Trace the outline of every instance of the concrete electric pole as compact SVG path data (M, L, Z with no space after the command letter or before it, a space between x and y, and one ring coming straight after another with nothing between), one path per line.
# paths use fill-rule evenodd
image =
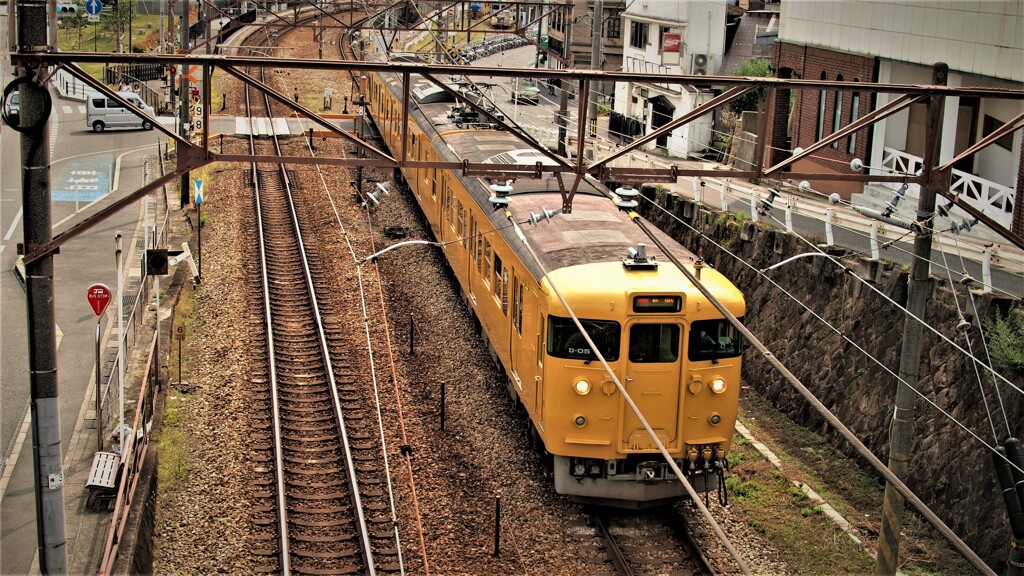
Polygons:
M601 60L601 49L603 30L603 0L595 0L594 4L591 51L591 69L598 70L602 69ZM593 137L597 137L598 103L598 90L601 86L600 82L594 81L590 87L588 109L589 136Z
M914 254L909 282L907 306L908 314L905 318L899 372L901 380L897 385L894 415L890 433L889 470L905 483L908 476L913 437L917 385L919 378L923 325L916 319L924 317L925 307L934 285L929 278L936 195L945 180L931 170L936 164L941 137L944 97L932 95L928 105L928 133L925 141L929 143L923 162L928 180L921 188L916 220L923 226L915 235ZM898 569L904 499L891 484L887 484L884 494L881 531L875 571L881 575L894 575ZM942 62L933 65L932 84L945 86L947 82L948 66Z
M30 405L39 568L42 574L66 574L68 567L66 539L60 419L56 349L53 254L48 254L25 264L25 280L28 332L28 363L30 386ZM29 254L53 239L52 229L48 118L51 111L51 102L47 88L39 79L48 77L47 69L30 59L18 63L20 110L17 130L21 133L23 236L22 254ZM17 19L17 48L20 55L57 51L48 42L48 18L56 18L55 9L48 10L48 2L18 0L15 4Z
M190 121L189 103L190 99L189 92L190 88L189 81L189 65L183 62L180 66L180 75L178 104L180 107L178 111L179 119L179 134L184 138L188 138L188 132L186 128ZM180 52L187 55L190 51L189 14L189 0L183 0L181 22L179 32ZM186 172L181 175L179 193L181 209L190 204L190 172ZM196 227L200 226L201 222L197 222Z
M568 111L569 81L561 80L559 82L560 93L559 102L559 111L556 120L558 127L558 132L557 153L562 156L568 157L567 129L568 121ZM573 18L562 18L563 34L563 38L562 55L564 63L562 67L571 67L571 49L570 45L573 22ZM572 12L567 12L570 17Z

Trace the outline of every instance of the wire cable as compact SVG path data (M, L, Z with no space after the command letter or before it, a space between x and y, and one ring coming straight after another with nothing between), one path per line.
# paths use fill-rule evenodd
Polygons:
M916 388L911 386L896 373L881 361L839 330L791 293L785 289L774 280L715 240L676 216L654 201L647 200L650 204L715 246L744 266L755 272L758 276L772 284L777 289L803 308L826 327L838 335L902 384L906 385L922 399L951 421L969 435L977 440L990 451L997 453L995 447L987 444L984 439L958 420L952 415L940 407L925 394ZM1003 457L1011 466L1016 467L1012 462Z
M965 282L967 295L971 302L974 317L978 322L978 329L988 365L992 367L993 363L985 334L983 323L979 314L973 292L971 290L971 282ZM992 383L1007 431L1007 437L1013 437L1013 432L1010 426L1009 420L998 383L992 378ZM954 237L954 243L958 253L962 266L964 262L963 256L959 249L959 244ZM970 278L964 270L964 278Z
M969 561L982 572L994 576L994 572L922 501L893 473L826 407L791 373L773 353L769 350L701 283L699 279L676 258L635 211L629 216L646 235L650 238L687 278L730 323L748 339L767 361L781 373L797 390L855 449L864 458L909 502Z

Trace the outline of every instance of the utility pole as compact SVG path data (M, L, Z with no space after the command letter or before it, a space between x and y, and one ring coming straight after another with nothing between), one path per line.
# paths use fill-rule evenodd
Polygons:
M38 559L41 574L66 574L68 569L65 524L61 436L56 349L53 267L53 254L48 254L26 264L25 275L28 334L29 338L28 361L30 388L30 411L33 453ZM49 161L50 152L48 122L51 106L46 86L36 82L40 78L48 77L47 69L30 58L18 62L17 66L20 100L19 124L22 168L23 244L18 252L27 255L53 239ZM56 14L47 11L48 2L19 2L10 3L17 11L17 47L20 55L57 51L48 43L47 17L56 19ZM56 43L56 35L49 39Z
M116 49L117 53L123 53L124 51L123 37L121 17L121 9L119 0L114 0L112 7L114 15L116 43Z
M601 70L601 49L603 29L603 0L594 0L594 7L592 33L591 54L591 68L595 70ZM593 80L589 92L590 96L588 105L589 131L590 136L597 137L598 101L598 89L602 83Z
M568 101L568 82L565 80L559 80L560 94L558 118L557 116L558 134L557 153L561 156L568 156L567 145ZM563 62L570 63L570 58L571 52L570 47L572 23L572 18L563 18L563 41L562 52ZM570 9L568 16L573 15Z
M897 385L894 416L890 431L889 470L903 482L907 479L912 446L916 398L915 390L919 381L919 375L923 327L917 318L923 318L927 301L932 291L933 283L929 278L936 195L948 180L933 172L937 159L941 133L944 97L932 95L928 105L927 147L923 163L926 181L921 189L917 212L917 222L923 227L917 231L914 244L914 254L908 288L907 315L904 322L903 339L899 370L900 381ZM887 484L884 495L882 515L882 526L876 563L876 573L880 575L894 575L898 569L904 499L891 484ZM948 66L942 62L933 65L932 84L944 86L947 82Z
M189 137L186 128L190 122L189 99L189 65L183 62L180 66L179 98L178 98L179 135L185 138ZM189 0L182 0L182 14L179 32L180 52L186 54L190 52L189 26ZM180 205L182 209L190 203L190 172L184 172L181 177L179 186ZM195 226L200 226L202 222L197 222Z

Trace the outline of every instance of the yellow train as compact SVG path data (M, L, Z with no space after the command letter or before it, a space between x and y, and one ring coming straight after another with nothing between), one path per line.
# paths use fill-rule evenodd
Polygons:
M553 458L554 488L580 501L641 508L685 497L686 492L570 318L550 284L558 288L653 429L697 490L713 490L719 485L736 418L741 372L741 336L664 255L641 245L647 237L605 196L583 184L574 199L572 213L523 227L526 238L550 274L546 277L511 229L504 210L494 210L490 181L447 170L414 167L403 173L437 240L447 243L443 249L469 307L481 326L488 348L507 374L508 386L529 414L533 432ZM410 88L417 101L410 116L407 149L410 160L533 164L546 158L504 131L476 127L451 110L457 103L424 80ZM401 78L394 74L372 73L367 89L371 115L390 149L401 149ZM507 208L518 223L562 205L555 179L520 179L512 184ZM704 266L700 278L735 316L744 316L744 295L717 271ZM693 261L694 255L665 236L664 240L682 261Z
M489 9L491 14L489 20L490 26L495 29L506 29L514 27L516 18L516 8L513 7L503 10L504 6L498 3L490 3Z

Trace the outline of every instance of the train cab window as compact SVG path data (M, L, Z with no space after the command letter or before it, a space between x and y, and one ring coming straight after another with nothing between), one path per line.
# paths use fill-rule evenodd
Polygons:
M548 323L547 354L553 357L584 360L588 362L595 360L597 357L571 318L564 318L550 315ZM606 360L610 362L618 360L620 341L620 325L613 321L580 319L580 322Z
M742 351L742 335L725 319L695 321L691 325L688 348L688 357L690 361L715 360L740 356Z
M630 327L629 340L629 361L636 363L669 363L674 362L679 358L680 340L680 327L676 324L635 324Z

